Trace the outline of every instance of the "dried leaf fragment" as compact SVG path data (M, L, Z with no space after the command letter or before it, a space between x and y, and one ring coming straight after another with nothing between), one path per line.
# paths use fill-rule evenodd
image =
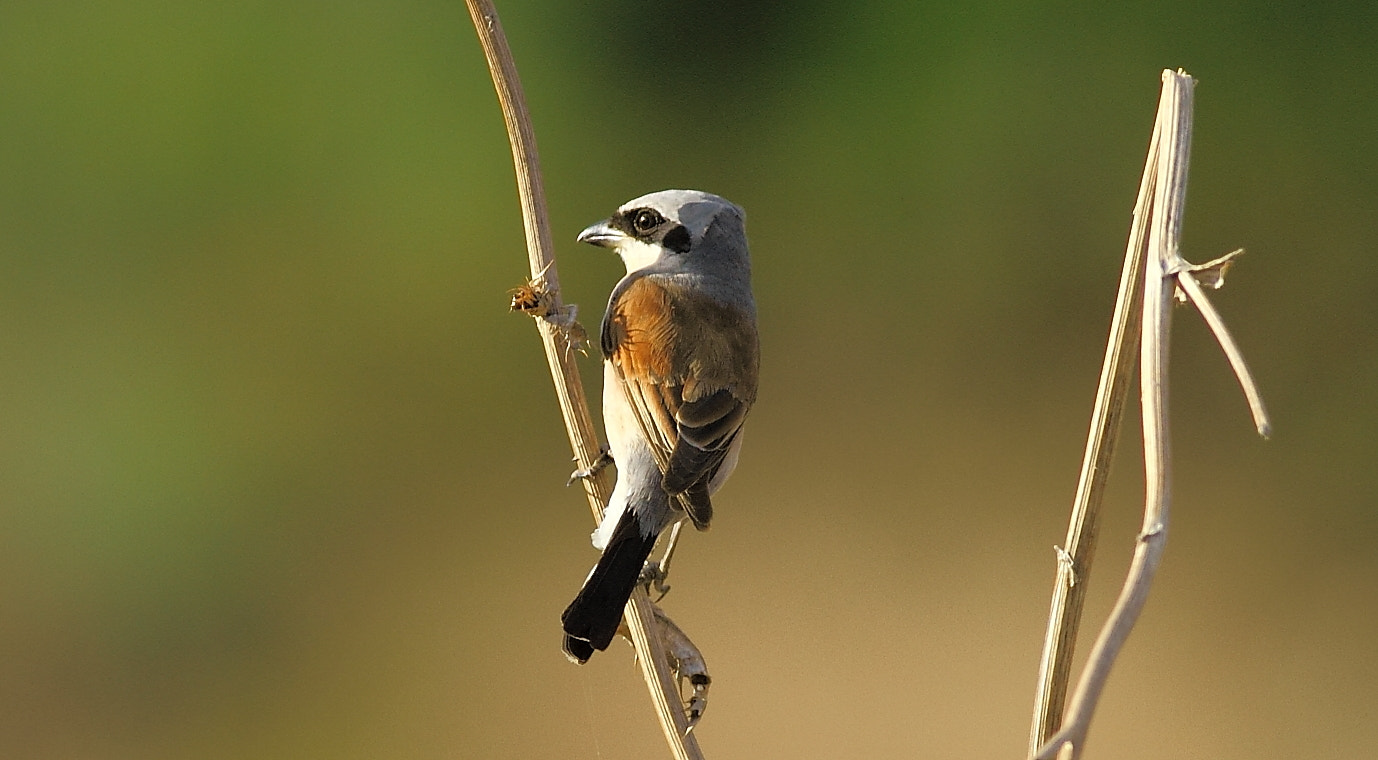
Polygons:
M1239 248L1222 256L1202 264L1192 264L1181 259L1181 264L1176 268L1176 272L1186 272L1196 280L1202 287L1214 290L1218 290L1224 285L1225 275L1238 257L1244 253L1245 249ZM1174 289L1175 300L1179 303L1187 302L1187 295L1178 287Z

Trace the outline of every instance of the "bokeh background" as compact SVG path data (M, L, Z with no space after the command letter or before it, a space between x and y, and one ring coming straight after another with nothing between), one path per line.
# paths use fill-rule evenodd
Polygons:
M1362 758L1378 743L1378 255L1378 5L1368 2L1108 3L760 3L609 0L500 6L535 115L566 296L592 328L621 265L573 236L629 198L664 187L708 188L747 208L764 342L763 386L741 468L719 500L714 530L687 538L665 606L705 650L715 681L699 739L709 757L1023 757L1039 648L1162 68L1182 67L1199 78L1185 254L1200 262L1242 245L1249 251L1215 299L1253 365L1275 418L1274 440L1257 439L1227 364L1194 313L1179 310L1172 348L1176 503L1164 569L1097 714L1091 758ZM487 72L462 3L0 3L0 756L14 759L664 757L663 745L626 643L576 669L559 654L558 616L594 559L583 495L564 486L570 456L535 331L505 303L527 267L507 145ZM1133 420L1115 472L1088 610L1093 630L1116 592L1138 527L1142 479ZM582 362L596 399L597 360Z

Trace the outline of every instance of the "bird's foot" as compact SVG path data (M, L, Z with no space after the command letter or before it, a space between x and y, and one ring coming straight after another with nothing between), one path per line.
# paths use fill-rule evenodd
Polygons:
M577 480L593 478L602 470L613 463L613 459L607 447L603 447L598 458L593 461L588 467L576 469L571 474L566 484L567 486L571 485Z
M653 601L657 603L662 600L672 587L666 582L668 577L665 567L661 563L654 560L647 560L638 578L638 585L645 586L649 595L653 590L658 594Z

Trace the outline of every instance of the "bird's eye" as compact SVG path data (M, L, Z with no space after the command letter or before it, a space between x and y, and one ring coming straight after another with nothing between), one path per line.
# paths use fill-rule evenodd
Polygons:
M642 234L650 233L665 221L661 215L652 209L641 209L635 213L632 219L632 223L637 233Z

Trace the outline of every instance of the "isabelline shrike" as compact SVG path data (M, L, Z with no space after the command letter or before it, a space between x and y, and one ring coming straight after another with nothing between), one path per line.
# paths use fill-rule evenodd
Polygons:
M603 412L607 438L619 474L604 517L592 540L603 554L579 593L563 614L564 650L573 661L586 662L595 650L605 650L615 634L628 599L660 533L687 516L699 530L707 529L713 510L710 499L735 468L742 439L741 426L757 394L759 354L755 306L750 284L750 266L742 209L720 197L699 191L665 190L629 201L608 219L584 229L577 240L611 249L620 255L628 271L612 291L601 330L604 376Z

